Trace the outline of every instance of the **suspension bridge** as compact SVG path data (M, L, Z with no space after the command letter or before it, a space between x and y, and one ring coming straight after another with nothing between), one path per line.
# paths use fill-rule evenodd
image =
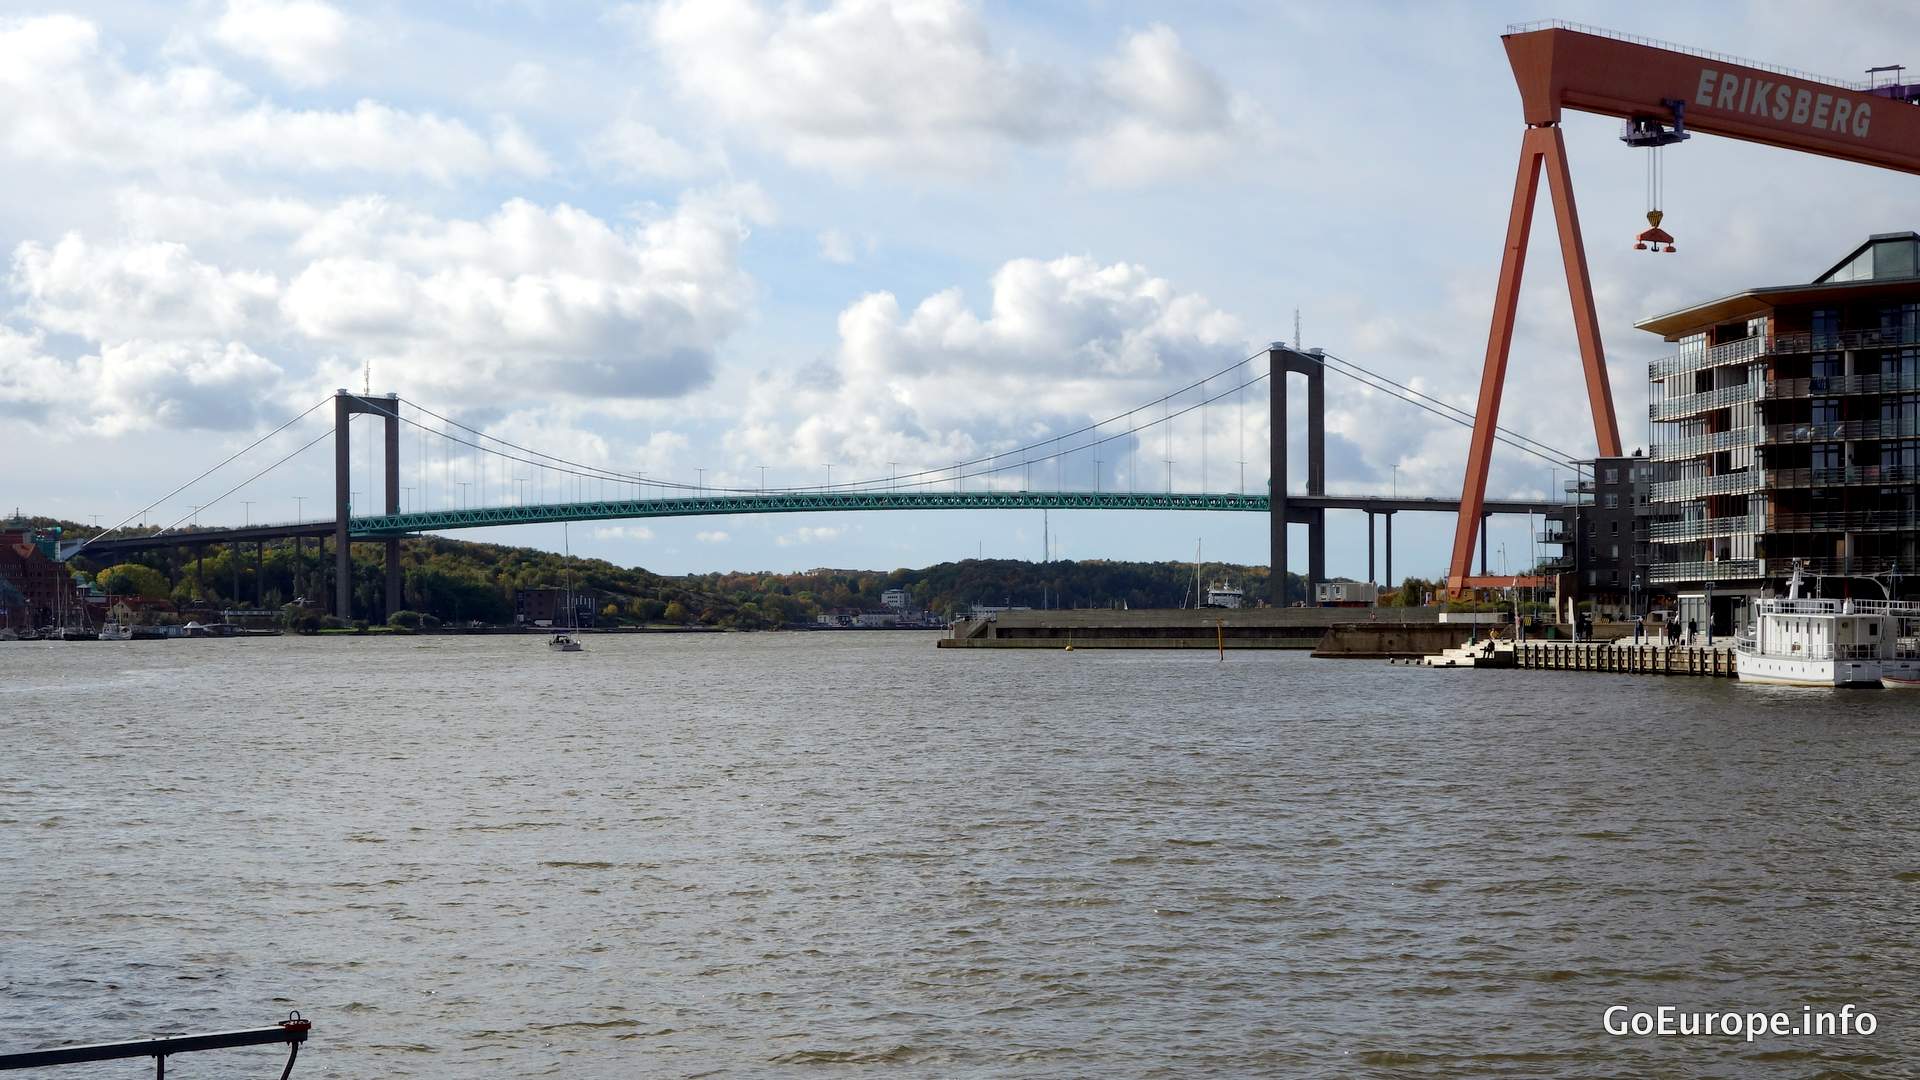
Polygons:
M946 466L836 483L787 488L751 488L686 482L588 464L512 442L399 396L338 391L121 522L88 539L65 541L61 554L107 561L155 549L255 545L256 566L267 543L292 541L304 566L306 540L314 540L333 614L353 617L353 546L375 542L384 546L386 611L403 608L400 545L404 537L462 529L552 523L761 514L973 509L1245 512L1268 514L1272 566L1286 568L1290 525L1306 526L1308 589L1325 579L1325 519L1329 511L1359 511L1368 515L1368 575L1374 578L1376 518L1385 518L1386 579L1392 581L1392 521L1399 512L1458 513L1458 498L1329 493L1326 489L1325 375L1335 373L1457 424L1472 427L1473 414L1321 350L1304 350L1276 342L1264 351L1128 411L1067 432ZM229 501L330 439L333 453L333 515L329 518L200 528L198 514ZM1265 481L1246 491L1245 401L1248 389L1264 382L1267 393L1269 472L1288 475L1288 382L1297 373L1307 382L1304 490ZM294 429L332 402L332 426L175 521L151 530L123 531L122 527ZM382 462L380 512L360 510L352 484L355 421L363 417L378 423ZM1239 466L1237 491L1210 491L1209 410L1238 409L1228 464ZM1199 421L1200 491L1176 489L1173 427L1185 418ZM1502 428L1499 440L1572 471L1577 458ZM1479 516L1544 514L1559 504L1540 500L1485 501ZM413 485L403 485L403 446L416 446ZM1285 574L1275 573L1271 601L1282 604ZM1486 529L1480 531L1482 574L1486 573ZM1157 438L1163 456L1154 460L1148 442ZM1068 482L1069 473L1089 479L1083 488ZM366 476L373 476L369 440Z

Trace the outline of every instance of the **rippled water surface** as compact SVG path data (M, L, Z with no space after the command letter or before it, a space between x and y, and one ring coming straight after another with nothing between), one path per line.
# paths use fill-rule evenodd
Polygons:
M0 1049L262 1025L297 1007L316 1022L296 1078L894 1074L904 1076L1913 1076L1920 1046L1920 855L1914 818L1920 694L1765 690L1721 681L1533 672L1449 672L1271 654L940 651L924 634L596 636L582 655L551 655L536 638L295 639L0 645ZM1614 1038L1599 1023L1606 1005L1784 1009L1845 1003L1874 1011L1879 1032L1849 1039ZM252 1048L176 1058L170 1076L277 1076L280 1051ZM150 1076L150 1063L57 1070L55 1076Z

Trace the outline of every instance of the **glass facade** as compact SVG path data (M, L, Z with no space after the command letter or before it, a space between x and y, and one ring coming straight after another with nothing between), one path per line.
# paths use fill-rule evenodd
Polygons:
M1724 362L1686 366L1669 363L1653 365L1652 518L1647 576L1655 588L1676 593L1706 586L1745 595L1779 591L1797 561L1816 578L1850 578L1827 587L1880 591L1862 578L1889 583L1891 570L1903 565L1912 573L1920 527L1920 234L1876 235L1815 284L1911 282L1910 289L1833 289L1816 301L1768 306L1763 292L1752 301L1767 313L1679 334L1683 352L1725 356ZM1760 349L1729 348L1756 335L1765 341Z

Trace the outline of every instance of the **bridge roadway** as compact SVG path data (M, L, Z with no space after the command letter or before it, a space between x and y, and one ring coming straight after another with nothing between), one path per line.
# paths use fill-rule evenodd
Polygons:
M859 490L843 492L775 492L538 504L424 511L348 518L348 531L353 540L382 540L426 532L543 523L749 514L954 509L1144 510L1270 512L1270 499L1266 494L1204 493ZM333 520L174 531L156 535L103 539L86 545L87 555L108 557L156 549L334 535ZM1458 512L1458 499L1386 496L1288 494L1285 500L1290 523L1310 523L1314 514L1329 509L1358 510L1381 514L1404 512ZM1565 504L1542 501L1488 500L1483 507L1486 514L1543 514ZM62 542L62 558L73 556L83 541Z

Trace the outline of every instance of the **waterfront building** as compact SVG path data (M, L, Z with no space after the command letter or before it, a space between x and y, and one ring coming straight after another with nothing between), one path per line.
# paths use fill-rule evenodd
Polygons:
M78 594L68 569L56 559L58 532L32 529L25 520L17 517L0 526L0 626L15 631L64 626L78 617Z
M907 611L911 603L908 591L901 588L887 589L882 593L881 602L896 613L903 613Z
M1598 458L1585 464L1584 474L1564 483L1568 503L1547 517L1539 541L1560 548L1560 553L1545 560L1541 569L1561 577L1563 598L1591 602L1597 614L1622 620L1646 612L1658 591L1649 589L1650 533L1655 510L1651 502L1654 463L1639 449L1630 456Z
M1916 543L1920 470L1920 234L1905 232L1873 235L1808 284L1754 287L1644 320L1636 325L1680 346L1677 352L1650 365L1653 480L1649 586L1677 594L1681 619L1696 618L1723 634L1745 624L1754 597L1782 594L1797 562L1824 595L1876 598L1914 593L1899 576L1920 567Z
M567 615L567 600L570 590L558 587L516 588L514 596L516 624L524 626L564 626L589 628L594 625L598 599L591 590L572 590L574 613L570 622Z

